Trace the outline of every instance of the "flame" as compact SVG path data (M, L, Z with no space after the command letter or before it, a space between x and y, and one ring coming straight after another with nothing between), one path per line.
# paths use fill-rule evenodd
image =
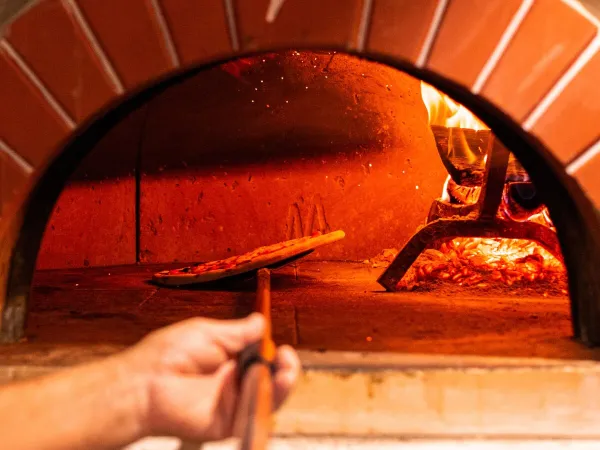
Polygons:
M462 105L454 101L449 97L425 82L421 81L421 95L428 112L429 122L430 125L437 125L449 127L466 128L477 130L485 130L489 128Z
M452 180L450 175L448 175L443 186L441 198L442 201L449 202L451 201L451 198L448 189L449 184Z
M534 242L525 240L475 237L477 238L454 238L425 251L418 259L397 285L398 289L411 290L420 286L427 286L432 281L443 281L463 286L485 289L495 286L530 286L557 294L566 295L566 272L561 260ZM428 112L429 124L447 127L449 138L448 151L450 155L455 149L451 146L453 130L461 140L461 156L475 159L477 153L470 149L465 138L466 131L455 129L488 130L490 129L462 105L456 102L427 83L421 82L421 90L422 98ZM473 187L461 186L452 181L449 175L444 184L441 201L462 204L472 204L476 202L481 190L481 186ZM381 255L373 259L364 261L376 267L387 266L398 254L397 249L388 249ZM524 220L536 222L552 228L553 226L546 208L528 214ZM504 195L498 213L514 220L519 220L512 217L508 197ZM486 153L483 158L484 166L488 157Z

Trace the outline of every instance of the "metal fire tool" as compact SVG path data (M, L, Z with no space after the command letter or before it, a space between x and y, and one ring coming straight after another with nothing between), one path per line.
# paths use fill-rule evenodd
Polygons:
M509 152L494 136L490 136L486 150L487 158L481 191L477 203L470 205L455 205L436 200L431 207L427 224L413 235L391 264L376 281L388 291L396 291L398 283L423 251L434 246L437 241L458 237L476 237L524 239L536 242L545 248L558 259L562 260L558 239L554 231L543 225L531 222L522 222L499 218L497 213L501 203L509 161Z
M260 312L265 318L266 325L263 337L259 342L246 348L239 357L238 367L239 373L239 394L238 407L234 423L234 435L241 437L240 450L262 450L266 449L271 427L271 417L273 406L273 384L272 379L276 350L272 337L271 314L271 292L270 269L260 269L257 274L257 286L255 311Z

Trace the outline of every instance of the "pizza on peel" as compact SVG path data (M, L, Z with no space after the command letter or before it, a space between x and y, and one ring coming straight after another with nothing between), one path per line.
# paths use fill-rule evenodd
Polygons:
M221 260L201 263L178 269L161 271L153 275L153 281L159 284L173 286L196 284L212 281L253 271L264 267L268 267L311 251L318 247L335 242L344 238L346 233L339 230L324 234L317 233L297 239L290 240L267 246L261 247L247 253Z

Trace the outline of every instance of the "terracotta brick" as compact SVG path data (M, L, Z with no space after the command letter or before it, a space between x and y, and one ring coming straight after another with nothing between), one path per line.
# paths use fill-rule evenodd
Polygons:
M362 8L362 0L286 0L283 4L273 23L267 23L266 16L271 0L234 0L236 6L237 28L240 46L243 50L258 50L262 48L291 46L295 48L339 45L345 47L354 46L360 20Z
M29 174L8 155L0 149L0 221L2 218L2 213L6 206L16 197L23 192L28 180Z
M46 160L49 155L53 153L57 146L69 133L69 128L37 90L2 50L0 50L0 100L0 135L11 148L16 151L30 163L36 165Z
M78 0L78 4L108 57L113 64L124 85L131 88L161 75L173 67L171 60L157 20L156 13L149 0L101 0Z
M95 112L115 96L116 92L105 73L95 53L89 45L84 34L75 20L63 6L62 2L45 0L33 7L10 26L6 33L6 37L66 110L72 118L79 122Z
M517 120L523 120L558 80L598 31L596 27L584 17L561 0L535 1L484 87L482 94Z
M450 0L431 52L427 67L443 75L468 87L472 86L484 66L488 60L509 23L522 2L521 0L487 0L483 1L461 0Z
M556 157L565 164L596 141L600 135L600 90L598 90L598 75L600 71L600 53L596 53L545 112L535 124L532 131L545 144L550 148Z
M375 0L373 4L370 28L370 35L367 41L367 50L395 57L412 62L416 60L422 48L439 0Z
M223 55L231 51L231 45L226 14L223 0L207 0L190 2L186 0L161 0L162 10L171 33L174 44L182 63L194 63Z
M596 208L600 210L600 155L596 155L592 160L575 172L573 176L577 181L590 200L592 201Z

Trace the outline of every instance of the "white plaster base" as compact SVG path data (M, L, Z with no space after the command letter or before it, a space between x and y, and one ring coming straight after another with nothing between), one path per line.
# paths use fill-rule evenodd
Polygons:
M503 450L507 448L514 450L530 450L534 449L547 450L597 450L600 446L600 441L574 440L462 440L458 439L448 440L418 440L367 439L330 438L273 438L268 449L273 450L387 450L395 449L402 450ZM149 438L129 446L125 450L181 450L180 441L176 439L164 438ZM189 450L237 450L238 446L236 440L229 440L224 442L207 444L203 446L189 447Z

